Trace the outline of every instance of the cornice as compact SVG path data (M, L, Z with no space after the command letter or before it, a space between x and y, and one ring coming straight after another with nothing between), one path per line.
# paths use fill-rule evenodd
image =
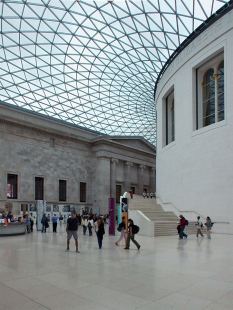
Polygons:
M93 149L95 146L102 145L109 145L113 147L117 147L118 149L131 150L136 153L140 154L144 154L155 157L156 155L156 150L155 153L150 152L139 149L116 142L115 141L102 138L99 138L98 140L91 143Z
M81 141L86 144L90 144L90 142L77 136L77 137L69 135L70 134L60 133L59 133L53 130L39 129L39 128L27 125L23 125L23 124L8 120L2 119L0 117L0 124L4 124L8 125L12 127L13 126L17 128L24 129L38 133L43 134L45 134L51 137L52 138L58 138L72 141L76 140Z

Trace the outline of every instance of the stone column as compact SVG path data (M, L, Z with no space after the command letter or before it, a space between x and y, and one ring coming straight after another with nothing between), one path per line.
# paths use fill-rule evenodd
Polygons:
M102 156L104 157L98 157L96 164L95 171L95 179L93 185L93 194L95 206L100 207L100 214L104 214L108 213L108 199L110 195L110 158L106 157Z
M112 158L111 159L110 176L110 198L114 198L116 201L116 164L118 163L118 159Z
M149 170L149 180L150 192L155 193L156 189L156 169L155 167L151 167Z
M143 175L144 169L146 169L146 166L142 165L139 165L138 168L138 180L137 193L138 195L142 195L143 191L144 180Z
M124 188L124 192L129 192L131 183L131 178L130 169L132 165L133 167L133 163L132 162L128 162L128 160L125 164L125 177Z

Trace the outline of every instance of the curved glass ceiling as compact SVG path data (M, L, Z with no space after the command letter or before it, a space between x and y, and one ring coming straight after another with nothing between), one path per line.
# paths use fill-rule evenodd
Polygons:
M68 122L110 135L137 135L142 136L155 145L156 138L155 125L156 120L153 96L156 78L163 65L172 53L189 34L227 1L205 0L104 1L34 0L20 0L16 1L1 0L0 5L1 14L0 61L0 100L12 104Z

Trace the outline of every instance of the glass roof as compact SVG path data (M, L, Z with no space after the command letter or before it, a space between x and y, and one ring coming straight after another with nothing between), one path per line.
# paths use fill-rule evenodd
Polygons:
M153 94L155 81L163 65L172 53L190 33L227 1L203 0L101 1L45 0L17 0L13 1L3 0L0 3L1 16L0 33L0 100L36 112L110 135L133 135L142 136L154 145L156 140L156 118Z

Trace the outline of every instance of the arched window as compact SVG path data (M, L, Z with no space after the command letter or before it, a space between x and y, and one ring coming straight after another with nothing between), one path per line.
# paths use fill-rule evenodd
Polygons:
M224 96L224 66L223 53L221 53L216 56L212 58L201 66L196 70L197 75L196 76L197 93L196 110L196 128L199 129L216 123L225 119Z
M221 62L218 67L217 76L217 93L218 99L217 97L218 103L218 121L224 120L224 61L221 61Z
M203 125L204 127L209 125L215 123L215 81L213 76L214 74L214 69L212 68L206 71L204 75L203 82Z

